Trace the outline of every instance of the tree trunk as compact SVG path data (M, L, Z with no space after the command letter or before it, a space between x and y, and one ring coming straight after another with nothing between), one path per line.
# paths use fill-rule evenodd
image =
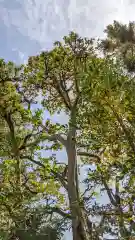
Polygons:
M70 130L69 131L67 142L67 148L66 148L68 159L68 194L70 207L72 219L72 224L73 240L90 240L91 238L91 233L88 224L88 220L85 215L84 213L84 209L80 206L79 192L78 185L77 164L76 147L75 138L76 132L75 128L71 126Z

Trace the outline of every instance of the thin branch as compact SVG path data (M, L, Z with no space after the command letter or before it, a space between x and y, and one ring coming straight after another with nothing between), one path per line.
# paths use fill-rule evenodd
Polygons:
M19 150L22 150L26 148L26 144L28 140L32 137L36 136L36 135L39 133L35 134L29 133L31 134L26 135L24 139L23 138L23 142L19 148Z
M135 155L135 144L131 136L129 135L131 134L124 124L122 118L120 118L120 117L116 112L115 114L119 123L123 130L123 132L124 132L127 139Z
M104 177L102 175L102 181L104 185L107 192L109 198L111 202L115 207L116 205L116 203L113 194L112 196L112 192L109 187ZM97 159L98 163L102 162L101 161L100 155L99 157L98 155L86 152L78 152L78 155L83 156L89 157ZM104 151L103 149L102 153Z
M71 107L71 102L68 100L70 100L68 95L67 97L68 92L67 94L67 92L62 90L61 85L55 76L52 76L55 78L54 83L55 85L56 83L55 88L59 94L62 98L65 104L65 106L69 109L67 110L71 110L72 105Z
M35 160L30 156L22 156L24 155L20 156L21 159L25 159L29 160L35 164L43 168L45 168L44 164L43 164L40 162Z
M22 145L19 149L19 150L23 150L29 147L33 147L38 145L39 144L41 140L39 138L34 141L26 145Z
M100 161L101 160L99 156L95 154L86 152L82 152L78 151L77 154L77 155L87 157L98 159L97 160L99 163Z
M55 179L59 180L65 189L68 190L67 184L66 184L65 180L62 175L56 172L52 169L50 170L51 174L55 177ZM45 165L40 162L35 160L30 156L20 156L21 159L25 159L29 160L35 164L45 169Z
M66 213L61 209L57 207L53 207L47 210L48 215L49 214L56 213L60 215L65 218L72 219L71 215L68 213ZM46 211L46 210L45 209L45 211Z
M71 106L70 97L69 99L68 94L66 90L64 91L62 87L61 88L61 84L58 80L57 78L53 73L52 77L53 81L53 86L51 87L55 88L55 89L63 100L64 103L68 110L71 110ZM45 71L45 75L44 79L48 77L48 60L47 56L44 56L44 63Z
M116 202L113 196L112 189L111 191L107 183L103 177L102 176L102 180L106 190L111 203L113 204L111 205L117 206Z
M81 198L85 198L85 194L89 191L89 192L95 187L93 186L88 185L88 186L85 190L81 195ZM93 193L89 196L89 199L92 197Z
M121 198L120 200L119 189L119 179L116 175L115 186L115 200L117 205L120 205L120 202Z
M40 139L40 136L34 141L30 143L26 144L26 143L30 138L31 137L38 135L41 133L43 133L43 129L40 133L34 134L30 134L25 137L23 142L21 146L20 145L19 150L23 150L29 147L35 146L41 142L42 140L42 136ZM67 143L65 139L59 134L56 134L48 136L46 135L44 139L45 140L54 141L58 141L63 145L66 147ZM48 129L47 130L48 132Z
M63 93L65 95L65 97L67 100L66 100L69 104L71 106L71 101L68 92L70 91L66 89L66 82L64 78L64 75L62 74L62 78L61 78L61 75L59 74L59 77L60 77L60 84L59 84L59 87L61 87L61 89L62 89ZM63 78L63 79L62 79Z
M77 77L77 65L75 65L79 63L75 62L74 63L74 74L75 86L77 94L78 96L80 93L80 91ZM77 56L76 59L74 60L77 60Z

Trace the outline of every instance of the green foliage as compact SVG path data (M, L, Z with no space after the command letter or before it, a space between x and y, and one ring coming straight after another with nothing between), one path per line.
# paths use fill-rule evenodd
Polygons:
M6 63L0 59L0 85L1 89L0 98L0 208L1 215L0 226L2 239L49 239L53 240L60 239L67 226L72 222L73 234L77 236L75 240L83 238L94 240L96 235L100 239L104 238L105 234L114 235L116 239L128 239L135 235L134 213L134 202L135 198L134 189L135 182L134 171L135 144L134 140L135 132L135 91L134 76L129 72L134 71L134 23L125 26L116 21L106 28L107 38L102 41L98 49L102 50L103 56L99 56L92 39L82 38L72 31L68 36L64 37L62 42L56 42L52 50L29 58L27 65L19 67L10 62ZM81 193L78 179L80 158L83 166L89 165L87 176L84 182L84 192ZM64 111L68 124L54 123L49 118L45 121L46 110L52 116L56 113L60 114ZM68 163L64 158L62 163L56 157L60 150L66 150ZM100 202L103 194L109 201ZM96 225L92 217L97 219Z
M125 66L130 73L134 72L135 68L134 50L135 38L135 23L133 22L129 22L128 26L117 21L114 21L114 23L107 26L106 30L105 28L105 33L107 34L107 38L101 41L100 47L104 50L104 53L108 53L107 52L114 54L115 52L115 56L119 57L119 61L122 60L122 64L124 63Z

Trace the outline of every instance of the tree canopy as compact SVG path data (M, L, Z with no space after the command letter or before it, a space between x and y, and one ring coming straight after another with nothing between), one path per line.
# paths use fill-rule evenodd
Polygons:
M38 55L29 57L27 64L18 66L11 62L6 62L1 58L0 63L0 162L0 209L1 213L0 224L0 239L17 239L21 240L28 239L42 239L53 240L62 239L64 232L71 228L73 240L127 239L132 239L135 235L135 211L134 207L135 195L134 187L135 181L134 161L135 153L135 143L134 139L135 131L135 108L134 49L134 22L125 25L116 21L105 29L106 38L97 42L93 39L82 38L77 34L72 32L61 41L55 42L53 49L39 53ZM53 121L54 116L64 114L66 121ZM80 174L82 167L87 168L85 176L80 181ZM60 154L64 160L58 159Z

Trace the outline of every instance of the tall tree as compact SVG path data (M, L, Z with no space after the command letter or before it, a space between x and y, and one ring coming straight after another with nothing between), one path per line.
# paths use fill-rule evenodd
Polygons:
M67 114L69 119L67 127L63 129L59 126L59 134L56 126L51 130L50 124L47 126L43 126L44 131L48 134L52 133L55 135L50 136L50 140L56 141L63 145L66 151L68 160L67 170L67 181L65 177L64 186L68 192L69 203L72 219L73 240L91 239L92 233L91 224L84 211L84 206L80 204L80 192L78 184L77 152L77 147L76 143L78 135L79 127L77 123L77 119L79 107L81 101L81 90L80 86L81 76L84 71L86 71L88 58L94 56L93 52L92 41L87 39L82 39L76 34L72 32L69 36L64 38L64 43L56 42L53 50L49 52L43 52L38 56L29 58L29 62L24 71L26 73L24 81L28 79L26 85L27 91L31 91L32 87L37 91L39 90L40 94L42 94L42 106L46 109L51 113L63 111Z

